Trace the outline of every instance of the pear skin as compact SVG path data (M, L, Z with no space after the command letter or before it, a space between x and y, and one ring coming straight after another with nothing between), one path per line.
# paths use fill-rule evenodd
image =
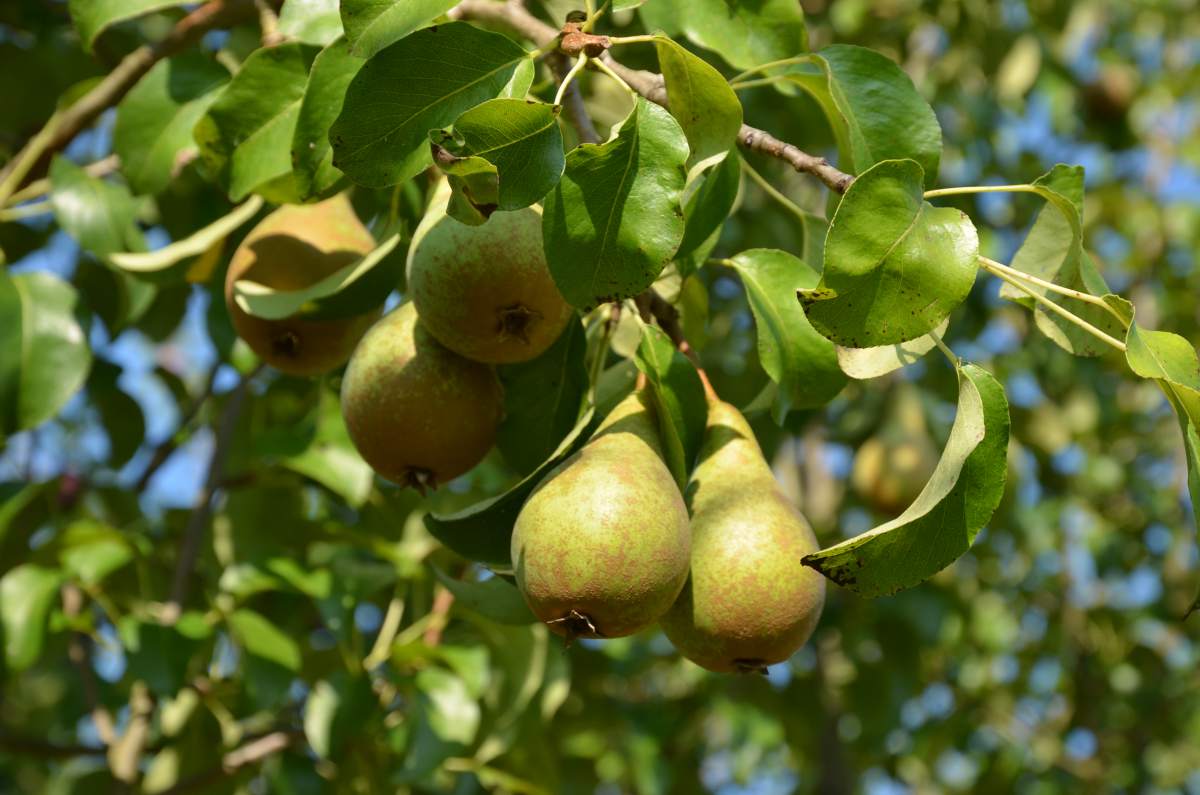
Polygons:
M440 192L414 235L407 262L408 288L424 325L440 342L461 355L477 361L496 364L529 361L544 352L560 335L573 313L553 282L543 251L540 210L532 207L510 212L494 212L482 226L466 225L445 214L447 191Z
M406 303L379 320L363 337L350 360L341 383L341 408L351 438L363 459L383 477L401 485L410 485L424 491L461 475L478 464L492 446L503 411L503 392L491 367L465 359L442 346L420 325L414 305Z
M270 213L245 237L231 259L224 286L225 301L235 330L258 356L273 367L290 375L313 376L331 371L345 363L362 335L381 315L381 307L347 318L313 320L294 317L272 320L255 317L240 309L234 298L234 282L244 278L284 292L306 288L365 255L376 246L373 237L357 217L347 197L342 194L313 205L285 205Z
M630 635L652 625L674 602L687 577L690 554L690 533L684 499L663 460L657 426L647 398L636 392L616 407L585 446L550 473L526 501L514 525L511 550L518 585L532 611L555 632L563 636L611 638Z
M733 405L710 400L706 438L688 488L693 539L690 576L676 603L660 622L668 638L685 657L716 673L762 671L769 665L786 660L807 641L819 619L824 604L825 578L801 564L802 557L819 549L814 534L802 515L780 490L747 422Z

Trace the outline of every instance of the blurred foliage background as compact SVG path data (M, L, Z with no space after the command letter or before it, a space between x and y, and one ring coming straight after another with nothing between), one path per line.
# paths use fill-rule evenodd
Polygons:
M808 793L1055 792L1200 793L1200 678L1195 623L1182 621L1200 578L1178 428L1156 386L1127 376L1119 360L1073 358L1037 334L1026 311L998 298L998 282L985 276L950 322L949 346L999 376L1013 406L1008 495L971 552L924 586L867 602L832 586L824 618L808 647L765 677L716 677L680 659L660 635L563 647L539 627L499 625L446 595L431 567L467 579L478 573L429 539L419 519L424 510L450 511L496 493L516 477L498 456L426 501L372 480L339 428L335 378L312 382L262 373L234 339L219 296L220 271L157 288L116 277L44 217L0 223L10 273L50 270L74 282L89 306L94 365L86 389L53 421L7 440L0 461L0 592L6 653L0 709L0 792L104 793L117 787L112 771L141 760L143 791L254 792ZM936 110L945 138L939 186L1028 182L1060 161L1087 167L1086 240L1112 287L1136 300L1140 322L1197 340L1200 236L1200 13L1189 0L1151 2L804 0L812 50L833 42L873 46L901 64ZM758 438L826 545L886 518L948 434L956 390L951 369L932 356L887 379L853 383L824 410L792 415L783 429L757 416ZM19 0L0 6L0 159L6 159L51 114L57 96L103 73L136 43L162 34L171 14L153 15L112 30L92 57L82 54L62 2ZM684 322L720 395L747 406L765 385L742 287L723 272L701 269L708 296L684 294ZM171 628L158 622L182 533L202 490L219 420L231 401L244 400L209 537L183 618ZM176 239L227 211L226 199L187 167L162 195L137 200L150 244ZM808 251L794 218L749 181L717 248L722 257L756 245ZM809 100L765 87L742 92L747 121L811 151L833 153L832 139ZM1035 198L993 193L955 201L980 227L984 254L1006 263L1038 210ZM824 212L819 185L771 161L753 165L804 208ZM602 126L620 118L623 97L594 75L583 76L591 112ZM78 163L98 161L111 151L112 113L66 151ZM283 747L260 764L232 765L228 753L274 736ZM258 43L250 26L208 43L237 60ZM400 196L415 222L425 186L412 184ZM558 20L573 3L547 2L543 17ZM622 11L613 29L634 34L640 23ZM111 732L124 739L105 756L100 743ZM365 218L376 197L354 196Z

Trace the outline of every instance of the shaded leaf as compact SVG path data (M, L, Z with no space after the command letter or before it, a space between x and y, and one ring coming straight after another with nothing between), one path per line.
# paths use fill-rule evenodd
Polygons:
M842 390L847 380L839 366L835 346L812 327L799 304L793 298L797 290L814 288L821 277L804 262L785 252L771 249L750 249L729 260L741 276L755 320L760 361L770 378L781 387L772 409L774 418L780 424L791 409L815 408L829 402Z
M365 62L351 54L348 42L340 37L319 53L312 64L296 124L292 146L292 159L297 190L300 197L307 200L323 196L342 182L344 174L332 165L333 153L329 138L330 128L339 115L348 86Z
M1007 473L1007 451L1009 431L1008 405L1002 387L989 373L974 365L965 365L959 369L959 395L957 415L941 459L924 490L902 515L895 519L841 543L805 557L803 562L837 583L867 597L891 594L926 580L965 553L982 527L987 523L1003 495Z
M703 440L707 416L708 404L703 384L693 363L678 350L662 330L650 325L642 325L643 336L635 358L638 369L644 373L654 401L657 422L662 439L666 462L681 489L684 489Z
M684 207L685 229L675 257L677 263L689 262L689 268L680 267L681 276L685 277L695 270L690 255L696 252L704 252L704 256L714 246L723 224L733 209L739 191L741 178L740 157L736 151L731 151L721 162L706 172L700 179L699 185L688 198Z
M977 272L978 238L969 217L954 208L935 208L923 199L923 176L921 166L910 159L880 162L855 180L842 199L832 220L826 242L824 271L818 288L800 291L799 297L810 322L820 333L842 346L863 348L900 343L928 334L968 296Z
M84 48L90 52L96 38L107 28L115 24L152 12L186 4L185 0L70 0L68 7L72 21L77 29Z
M418 31L374 55L350 82L340 114L332 126L329 137L333 147L333 164L360 185L378 188L388 187L415 175L432 163L427 138L429 130L445 127L470 108L500 95L527 54L519 45L501 34L484 31L461 21ZM407 90L411 85L421 85L421 92Z
M109 450L108 465L115 469L122 467L132 458L144 441L145 421L140 405L117 384L122 369L98 358L93 364L88 381L88 398L98 411L109 440Z
M374 697L369 680L365 675L349 676L340 672L327 679L323 679L315 684L305 704L303 724L305 737L312 749L319 757L328 759L337 757L346 743L364 728L364 717L371 708Z
M77 294L71 286L47 272L34 272L14 276L0 272L0 348L6 352L0 359L0 436L36 426L53 417L84 384L91 365L91 354L83 331L75 317Z
M565 171L555 190L546 197L543 218L543 240L551 275L567 302L586 312L601 303L635 296L654 282L678 247L685 229L680 201L686 175L687 143L680 126L666 111L640 97L614 138L602 144L582 144L567 154Z
M278 204L297 199L291 156L293 139L310 68L320 49L296 42L255 50L244 62L231 81L197 124L194 133L204 165L233 201L241 201L253 191Z
M457 602L491 621L508 625L525 625L537 623L537 619L528 607L516 586L499 576L493 576L483 581L466 581L450 577L435 567L434 572L440 582L454 595Z
M507 463L523 475L531 473L553 453L563 439L576 425L588 388L588 375L585 364L586 336L582 323L577 318L572 320L552 346L534 360L500 367L498 373L504 388L504 420L497 433L497 444Z
M369 496L374 480L374 474L369 465L357 454L346 429L337 395L323 389L315 438L302 452L282 460L283 465L310 478L324 486L355 508L361 507Z

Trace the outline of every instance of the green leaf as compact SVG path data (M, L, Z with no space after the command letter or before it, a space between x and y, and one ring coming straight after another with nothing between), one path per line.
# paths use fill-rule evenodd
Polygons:
M925 187L936 182L942 143L940 126L934 113L903 70L883 54L867 48L849 45L832 45L811 56L806 63L790 67L786 73L792 82L809 92L823 109L838 142L841 168L857 175L883 160L914 159L924 170Z
M73 288L50 273L33 272L14 276L0 272L0 350L6 351L0 358L0 436L37 426L54 416L84 384L91 365L91 355L84 332L75 318L77 295Z
M229 84L196 125L194 132L202 160L213 177L235 202L255 192L278 204L298 199L291 161L292 144L311 65L319 51L317 47L298 43L286 44L255 50L244 62Z
M114 469L119 469L127 463L142 445L145 433L145 421L140 405L117 384L122 369L106 361L95 359L87 383L88 398L98 411L109 440L109 450L108 465Z
M695 270L692 253L703 253L702 259L714 247L723 225L733 209L740 188L741 172L741 160L736 151L731 151L721 162L706 172L700 179L699 185L687 199L684 208L685 230L674 259L680 266L681 276L685 277ZM688 267L682 267L684 262L688 263Z
M446 207L446 214L466 225L477 226L484 224L498 207L500 199L499 174L496 166L480 156L455 157L444 149L435 149L435 161L442 172L446 175L450 193ZM431 135L437 135L442 131L431 131Z
M301 315L314 318L323 316L322 310L328 306L334 298L344 299L355 297L354 303L359 308L382 304L394 282L381 291L377 276L390 276L387 257L399 244L400 234L395 234L367 254L308 287L299 290L278 291L247 279L237 280L234 284L234 297L239 307L253 316L268 319L280 319Z
M327 46L342 35L343 29L339 11L339 0L285 0L279 13L278 32L288 38L312 45Z
M602 303L635 296L651 285L677 250L685 228L680 202L686 176L687 144L681 128L668 112L640 97L614 138L602 144L581 144L567 155L565 173L554 191L545 198L543 221L543 241L551 273L566 301L585 312Z
M655 405L657 422L663 442L665 460L681 489L685 489L691 469L703 440L708 408L704 387L696 368L688 358L678 351L664 332L656 327L643 324L643 334L635 358L638 369L645 374Z
M1042 209L1011 263L1013 268L1072 289L1101 296L1110 291L1092 260L1082 249L1082 208L1084 188L1084 171L1082 167L1059 164L1031 184L1033 192L1045 199L1048 205ZM1033 309L1037 327L1059 346L1076 355L1097 356L1110 350L1106 344L1056 313L1048 312L1027 293L1005 282L1000 291L1001 296ZM1111 336L1121 338L1125 332L1125 325L1103 308L1069 299L1030 283L1029 289L1049 300L1064 305L1073 313Z
M58 558L66 575L76 578L86 586L96 586L112 573L118 570L134 559L134 551L127 537L114 528L91 520L83 520L71 524L55 543L59 548Z
M196 52L187 52L158 63L140 80L118 106L113 136L113 150L121 158L121 173L137 193L157 194L164 190L181 167L181 157L195 150L193 129L230 78L228 70L210 56Z
M425 668L417 674L416 685L424 697L427 706L426 717L430 728L443 741L468 744L474 739L480 720L479 706L467 689L462 679L446 671L436 668Z
M742 279L756 323L759 358L768 375L780 388L772 410L776 422L781 423L791 409L814 408L826 404L840 392L848 381L839 366L835 346L812 327L803 310L794 299L797 290L816 287L820 276L803 261L786 252L770 249L750 249L729 260Z
M449 125L464 112L485 101L499 96L527 54L519 45L501 34L484 31L461 21L418 31L372 56L350 83L342 109L330 132L334 165L359 184L380 189L407 180L432 163L427 139L428 131ZM420 86L421 91L403 90L402 86Z
M58 593L61 577L59 571L28 563L13 568L0 578L0 625L3 629L4 658L8 668L14 671L21 671L30 667L40 656L44 639L47 615Z
M323 196L341 183L344 177L343 173L332 165L333 155L328 132L341 111L346 90L365 62L351 54L348 42L340 37L319 53L313 62L297 120L292 145L292 156L296 185L300 197L307 200Z
M249 654L274 663L294 673L300 670L302 654L298 643L263 615L246 609L239 609L228 616L227 621L234 640Z
M741 69L748 69L763 63L795 56L807 50L806 31L802 9L795 0L651 0L639 10L648 30L662 30L668 35L683 33L694 43L718 53L731 65Z
M531 612L517 588L502 577L494 576L482 581L466 581L453 578L434 567L434 572L440 582L455 596L456 602L474 611L490 621L508 625L525 625L537 623L538 619Z
M846 192L832 220L826 241L824 269L819 287L798 293L812 327L841 346L864 348L906 342L931 332L970 292L977 271L978 237L968 216L953 208L935 208L923 200L923 173L920 165L910 159L879 163L857 178Z
M347 432L337 395L323 389L316 436L303 452L282 460L283 465L314 480L342 498L352 507L359 508L367 501L374 481L374 474L370 467L357 453Z
M981 528L988 522L1003 495L1007 473L1007 450L1009 431L1008 405L1002 387L989 373L974 365L964 365L959 371L959 397L957 415L941 459L924 490L901 516L844 542L805 557L802 561L838 584L868 597L891 594L926 580L965 553Z
M340 672L315 684L305 704L303 722L305 737L314 752L321 758L335 758L350 739L363 730L366 716L372 708L375 699L369 678L364 675L349 675Z
M522 475L531 473L554 452L560 443L575 426L588 390L588 374L585 363L586 349L586 335L582 323L576 318L566 328L552 346L534 360L500 367L498 371L504 390L504 420L497 433L497 445L507 462Z
M481 158L496 167L498 190L495 210L516 210L529 206L540 200L552 189L562 175L565 164L562 135L558 124L559 106L519 99L499 98L482 103L459 116L450 130L430 132L430 140L454 158ZM435 162L446 171L442 157L435 156Z
M348 39L353 45L355 54L364 58L370 57L389 45L402 39L431 22L456 4L455 0L346 0L340 0L342 22Z
M836 346L836 354L840 368L846 375L858 380L872 379L894 371L914 362L936 347L937 343L931 334L904 343L867 348L849 348ZM943 338L950 321L944 320L932 333Z
M151 252L124 252L111 254L107 259L115 266L139 276L168 278L183 275L190 266L192 259L205 253L254 217L263 206L263 200L257 196L252 196L225 215L184 238Z
M1200 426L1200 360L1194 347L1184 337L1168 332L1147 330L1132 322L1132 312L1130 308L1130 324L1126 337L1126 360L1132 371L1138 376L1155 380L1167 398L1177 417L1183 438L1188 475L1188 484L1198 536L1200 534ZM1188 610L1188 615L1200 608L1199 597Z
M710 65L669 38L657 36L655 42L669 100L669 109L685 133L691 152L688 162L689 168L701 170L716 163L736 145L736 139L742 123L743 110L736 94L722 75Z
M84 250L102 259L115 252L144 248L144 239L135 221L137 209L134 198L124 185L91 176L82 168L61 156L56 156L50 167L51 200L56 220L63 230L73 237Z
M424 518L425 527L433 537L458 554L498 570L511 570L511 532L517 516L526 498L549 472L585 443L598 423L592 411L584 415L551 456L532 473L502 494L485 500L461 511L447 515L428 514Z
M70 0L68 7L71 17L86 50L90 52L96 38L107 28L115 24L155 11L185 5L185 0Z

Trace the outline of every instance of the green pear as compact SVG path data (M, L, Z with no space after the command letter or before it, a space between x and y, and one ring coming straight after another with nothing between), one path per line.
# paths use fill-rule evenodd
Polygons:
M479 463L492 446L503 411L503 393L492 367L465 359L442 346L421 326L412 303L406 303L389 313L368 330L351 357L342 381L341 406L349 435L364 460L382 476L394 482L424 490L461 475Z
M939 452L930 437L918 390L911 383L899 382L892 396L887 416L880 431L865 441L856 453L850 480L855 491L861 498L881 513L895 516L903 512L924 489L939 460Z
M807 641L817 623L824 605L825 585L823 576L801 564L802 557L819 549L814 534L802 515L780 490L746 420L733 406L713 399L709 405L706 435L688 490L692 519L692 551L690 577L678 599L660 623L669 639L684 656L707 669L719 672L762 671L766 666L786 660Z
M566 637L622 637L650 626L673 604L687 577L691 541L686 508L676 482L664 463L658 431L648 398L636 392L618 405L584 447L552 471L524 503L515 524L510 547L518 585L532 611L555 632Z
M466 358L493 364L523 362L539 356L558 338L574 312L560 294L549 271L543 250L541 210L533 207L507 212L494 212L482 226L467 225L445 214L449 192L443 185L434 198L410 245L407 263L408 289L424 325L443 344Z

